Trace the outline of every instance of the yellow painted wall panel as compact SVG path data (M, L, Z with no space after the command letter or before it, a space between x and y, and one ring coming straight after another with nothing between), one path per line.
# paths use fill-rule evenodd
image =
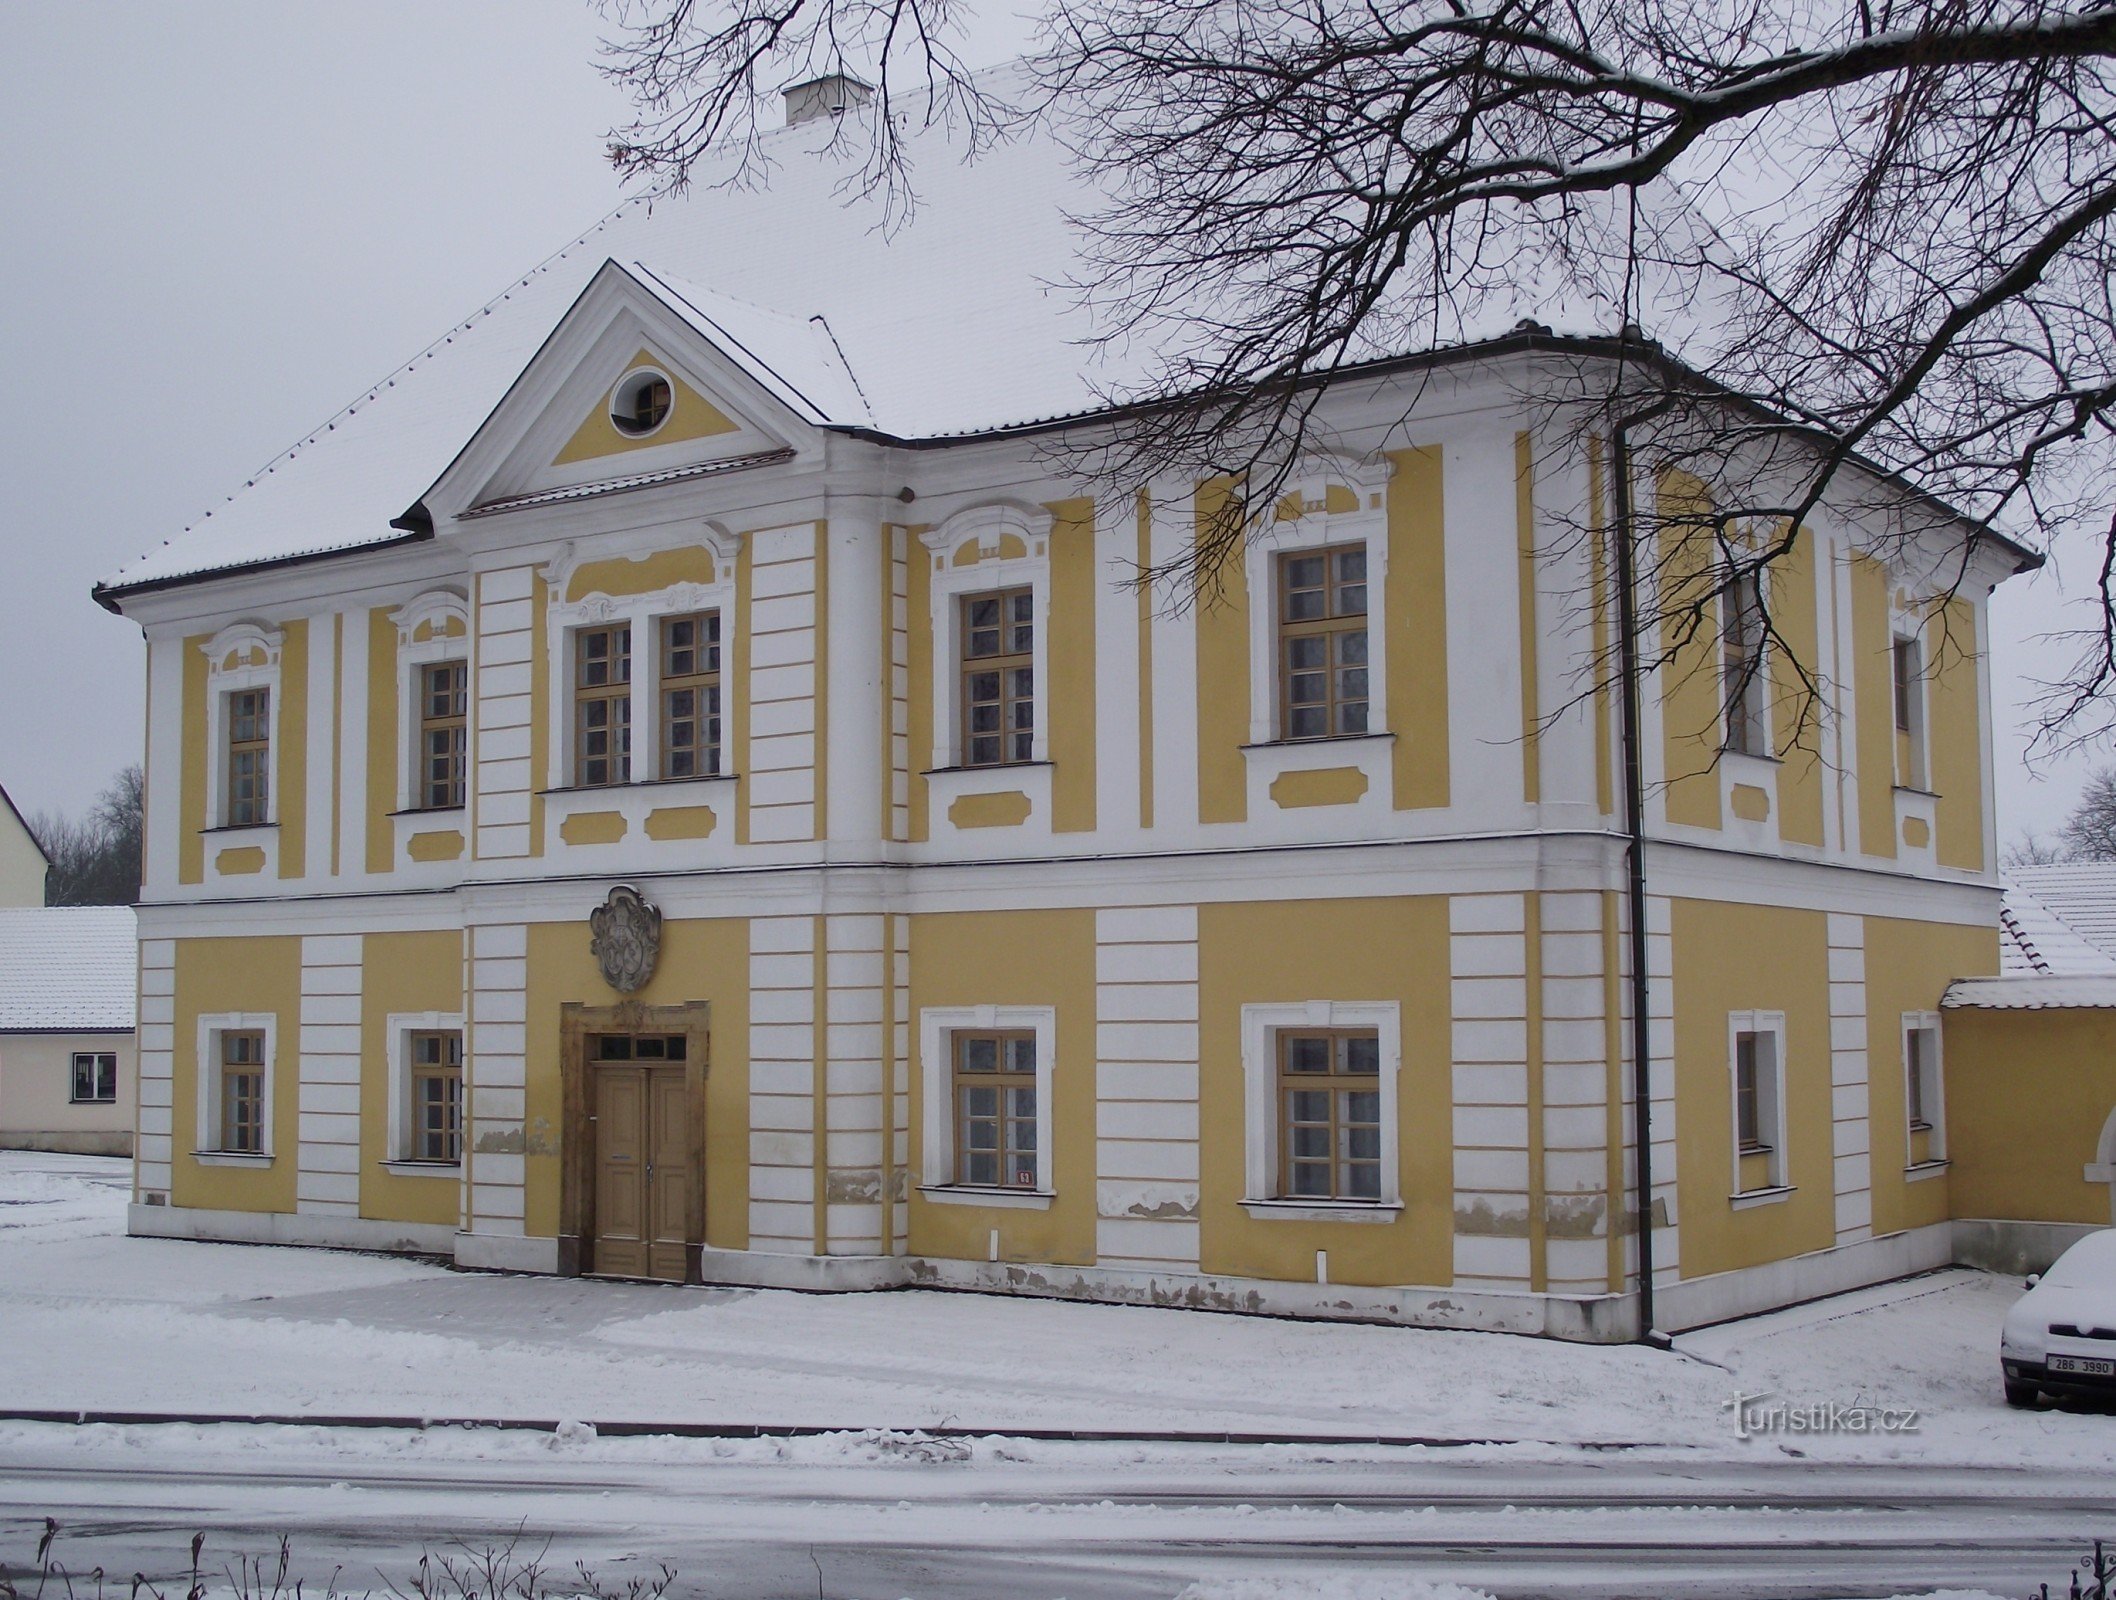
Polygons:
M1906 1183L1904 1173L1909 1160L1902 1017L1907 1012L1937 1012L1948 984L1955 978L1997 973L1999 955L1996 929L1870 917L1866 918L1865 967L1867 981L1870 1145L1872 1170L1873 1227L1878 1234L1947 1220L1953 1174ZM1943 1098L1950 1130L1966 1126L1963 1110L1953 1100L1953 1066L1942 1044Z
M1353 804L1365 795L1369 786L1365 772L1357 768L1323 768L1286 771L1272 782L1269 792L1274 803L1283 809Z
M715 831L717 816L709 806L689 806L657 809L649 813L645 823L647 837L657 840L691 840L708 838Z
M398 630L388 608L377 607L368 612L367 768L366 865L370 873L387 873L394 868L395 835L392 818L398 791L399 723L397 666Z
M2112 1220L2111 1186L2085 1180L2085 1169L2098 1159L2100 1135L2116 1108L2116 1010L1997 1011L1962 1008L1943 1013L1943 1057L1953 1215L1959 1218L2020 1219L2108 1226Z
M1866 854L1893 858L1897 853L1894 792L1896 766L1892 679L1892 639L1886 571L1880 563L1857 554L1851 558L1852 661L1851 666L1853 698L1856 709L1856 766L1859 800L1860 848Z
M1664 801L1669 822L1716 830L1722 825L1717 764L1721 743L1721 693L1718 671L1719 608L1711 593L1717 578L1715 537L1707 520L1713 507L1707 486L1690 474L1672 470L1663 474L1657 488L1659 608L1664 619L1659 642L1663 729Z
M266 853L261 846L243 846L221 849L215 854L215 874L222 876L241 876L261 873L266 863Z
M362 942L359 1210L364 1218L453 1227L459 1217L460 1183L441 1176L406 1176L389 1173L380 1164L401 1154L388 1148L389 1064L387 1020L391 1014L462 1013L463 935L453 930L366 934Z
M712 1248L745 1249L748 1243L749 1068L747 1059L749 938L746 919L670 920L663 922L663 945L653 978L633 999L648 1007L706 1000L711 1005L706 1120L706 1241ZM606 1007L622 1000L603 980L591 954L589 929L585 921L537 924L529 927L527 963L525 1229L533 1237L557 1236L560 1194L560 1013L564 1002Z
M1328 1250L1331 1282L1362 1285L1445 1284L1452 1282L1453 1174L1450 979L1448 900L1438 897L1219 904L1199 907L1201 1268L1208 1273L1313 1282L1317 1250ZM1240 1027L1242 1005L1313 1000L1398 1002L1402 1044L1398 1128L1404 1211L1388 1224L1253 1219L1241 1207L1246 1182L1245 1094Z
M1197 671L1196 697L1199 816L1203 823L1246 821L1247 771L1243 748L1249 737L1250 653L1246 551L1238 541L1229 551L1217 572L1205 577L1194 607ZM1199 485L1194 504L1195 537L1202 539L1216 519L1226 514L1233 487L1222 477Z
M625 370L652 365L670 378L672 411L663 425L649 436L636 438L620 432L610 420L608 394L598 396L591 410L551 464L559 466L738 431L737 424L682 379L648 349L640 349Z
M279 687L277 778L280 793L272 809L278 821L278 875L283 880L303 877L306 863L308 682L309 622L297 618L284 624Z
M623 840L629 826L623 814L615 811L577 812L567 817L561 824L560 833L563 840L570 845L610 844Z
M465 850L465 836L460 830L440 830L413 834L406 840L406 854L410 860L423 863L445 862L459 859Z
M911 1253L949 1259L986 1261L991 1230L998 1229L1000 1260L1070 1265L1093 1264L1096 1238L1096 1018L1094 913L1090 910L928 914L912 919L912 1029L909 1232ZM933 1204L917 1192L916 1178L923 1169L923 1087L916 1020L923 1007L1050 1006L1056 1011L1048 1156L1055 1199L1047 1210Z
M1388 452L1394 470L1387 487L1386 508L1390 557L1385 586L1385 606L1389 624L1387 676L1389 730L1395 735L1392 751L1394 800L1396 809L1444 807L1451 803L1449 741L1450 733L1442 457L1437 447Z
M919 540L929 525L907 526L907 692L909 839L915 843L929 840L929 784L924 774L932 759L935 743L932 711L936 647L931 620L931 569L929 554Z
M948 818L953 826L964 829L1019 826L1029 818L1032 803L1028 794L1018 791L966 794L958 797L949 805Z
M1974 612L1970 602L1959 598L1946 602L1930 633L1932 670L1928 700L1932 786L1935 791L1936 857L1941 866L1980 872L1984 867L1982 712Z
M182 732L179 785L178 882L185 884L203 883L205 855L203 831L207 826L208 703L208 665L203 649L211 636L203 635L183 638L176 646L182 653Z
M654 552L635 558L618 558L582 563L570 576L565 594L569 603L595 593L623 596L651 593L683 583L708 585L718 581L718 569L712 551L702 546L683 546Z
M291 1212L295 1210L298 1136L298 1082L301 940L292 936L183 939L176 943L172 1056L173 1154L170 1204L178 1206L250 1212ZM276 1018L272 1080L271 1164L264 1168L203 1166L191 1158L198 1136L198 1019L202 1014L270 1013Z
M1050 551L1050 611L1047 649L1051 686L1041 698L1050 719L1048 752L1052 763L1052 829L1057 832L1091 831L1096 825L1095 711L1097 697L1095 631L1096 568L1094 500L1080 498L1054 502L1047 507L1054 519Z
M1773 567L1767 582L1772 620L1790 650L1791 660L1783 650L1772 657L1770 675L1774 752L1782 759L1778 777L1778 828L1781 839L1820 848L1823 842L1824 771L1821 756L1820 708L1809 707L1808 725L1794 740L1792 722L1799 714L1804 691L1800 681L1800 667L1811 676L1819 671L1818 595L1814 537L1803 529L1789 550Z
M1818 912L1680 899L1671 903L1675 1014L1677 1167L1682 1276L1692 1279L1832 1246L1835 1238L1833 1105L1826 914ZM1783 1201L1735 1211L1728 1198L1736 1190L1729 1013L1754 1010L1784 1013L1787 1178L1795 1192Z

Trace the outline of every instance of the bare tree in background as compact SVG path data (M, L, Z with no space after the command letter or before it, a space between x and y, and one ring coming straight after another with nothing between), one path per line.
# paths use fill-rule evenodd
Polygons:
M2116 861L2116 769L2103 768L2092 775L2084 786L2080 800L2060 830L2064 860Z
M142 880L144 775L138 764L123 768L106 786L85 818L76 819L42 811L28 824L51 866L46 878L46 904L52 906L132 905L138 902Z
M2116 725L2116 300L2116 4L2018 0L1442 0L1048 0L1030 92L1007 106L951 52L957 0L617 0L607 70L634 95L642 117L615 145L619 167L662 184L751 179L760 104L787 77L844 67L878 79L864 182L909 185L908 140L934 121L966 120L976 143L1032 121L1071 146L1097 193L1077 288L1106 328L1155 352L1098 464L1120 482L1169 470L1225 473L1251 490L1201 533L1191 572L1210 575L1311 439L1319 396L1378 357L1492 339L1527 316L1603 331L1607 341L1545 371L1552 422L1579 443L1647 411L1652 461L1689 468L1714 494L1685 513L1683 569L1640 622L1650 668L1710 629L1735 587L1780 559L1824 498L1907 544L1947 514L1889 476L2036 542L2079 540L2098 574L2101 604L2081 628L2077 664L2044 705L2046 738L2087 739ZM698 167L715 141L733 137L745 158ZM1765 601L1758 623L1768 647L1792 655ZM1787 737L1812 728L1804 703Z

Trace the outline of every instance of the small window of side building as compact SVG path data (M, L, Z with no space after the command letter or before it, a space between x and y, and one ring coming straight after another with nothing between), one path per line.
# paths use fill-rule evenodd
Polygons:
M410 1147L405 1155L412 1161L454 1164L461 1160L462 1090L462 1033L452 1030L416 1030L409 1036L410 1106Z
M1925 748L1924 665L1922 647L1917 637L1898 635L1892 641L1892 690L1896 747L1897 782L1900 786L1921 789L1927 787Z
M71 1060L71 1100L75 1103L110 1103L116 1100L117 1058L114 1053L86 1052L73 1054Z
M1036 1039L1032 1031L961 1031L953 1035L953 1077L956 1144L955 1182L960 1185L1035 1190L1039 1188L1039 1111L1036 1074Z
M261 1154L266 1150L263 1116L266 1066L262 1031L249 1029L231 1029L220 1032L219 1150L232 1153Z
M1382 1198L1382 1148L1379 1034L1372 1030L1285 1030L1278 1033L1280 1197L1295 1200L1378 1201Z

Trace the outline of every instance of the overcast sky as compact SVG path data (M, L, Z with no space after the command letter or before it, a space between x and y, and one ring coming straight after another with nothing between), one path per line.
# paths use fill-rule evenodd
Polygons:
M80 810L142 748L142 650L137 629L89 600L91 583L197 518L260 465L623 198L603 158L603 136L625 107L592 68L601 20L584 0L363 0L357 6L218 0L209 5L0 6L0 460L0 537L9 556L0 644L0 780L24 810ZM2082 560L2002 588L1993 611L2001 841L2058 825L2102 750L2030 771L2019 753L2029 680L2063 670L2062 654L2033 640L2063 624L2064 582L2085 592L2093 566ZM1013 54L1024 32L1007 7L996 7L965 52L976 63Z

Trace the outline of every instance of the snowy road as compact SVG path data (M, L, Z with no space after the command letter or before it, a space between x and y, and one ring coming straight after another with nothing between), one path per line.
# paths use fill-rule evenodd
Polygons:
M1996 1328L2020 1285L1977 1272L1943 1272L1683 1336L1675 1351L919 1292L821 1296L476 1274L370 1255L125 1238L122 1164L0 1152L0 1414L66 1410L189 1416L266 1413L303 1420L280 1426L0 1422L0 1566L20 1570L48 1514L66 1525L58 1553L75 1569L178 1577L194 1531L217 1566L292 1538L298 1575L363 1590L404 1579L422 1547L503 1543L520 1526L565 1570L582 1559L611 1581L670 1562L692 1596L811 1596L849 1597L1149 1596L1159 1600L1444 1600L1425 1578L1507 1597L1800 1597L2058 1589L2089 1540L2116 1537L2116 1412L2086 1408L2009 1411L1996 1383ZM805 1426L856 1431L795 1438L608 1437L572 1422L554 1432L320 1427L305 1419L375 1413L412 1417L594 1419L613 1424ZM1736 1391L1802 1404L1866 1401L1915 1412L1914 1433L1738 1438L1727 1407ZM1266 1446L1024 1440L1021 1429L1304 1434L1312 1443ZM1515 1441L1434 1449L1352 1443L1362 1436Z
M12 1427L0 1431L0 1546L19 1562L48 1513L67 1527L60 1552L76 1567L181 1579L190 1532L210 1528L209 1563L292 1536L297 1575L364 1586L403 1575L421 1545L506 1543L517 1527L560 1568L584 1560L607 1581L669 1562L696 1592L732 1599L817 1593L834 1597L1172 1597L1189 1582L1279 1577L1291 1593L1327 1592L1332 1577L1447 1580L1501 1596L1830 1597L1980 1588L2021 1595L2066 1573L2087 1537L2116 1526L2116 1501L2103 1474L1938 1470L1783 1459L1754 1464L1667 1459L1538 1459L1535 1450L1227 1449L936 1441L880 1436L739 1442L329 1433L325 1430Z

